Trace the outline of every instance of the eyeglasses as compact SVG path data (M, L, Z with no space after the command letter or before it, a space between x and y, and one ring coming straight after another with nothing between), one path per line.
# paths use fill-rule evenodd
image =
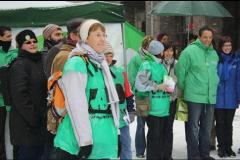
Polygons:
M230 45L223 45L223 47L232 47L231 43Z
M107 35L105 33L101 34L102 33L98 33L96 34L91 34L94 36L98 38L107 38Z
M27 41L23 43L26 44L32 44L33 43L34 44L38 42L35 40L31 41Z

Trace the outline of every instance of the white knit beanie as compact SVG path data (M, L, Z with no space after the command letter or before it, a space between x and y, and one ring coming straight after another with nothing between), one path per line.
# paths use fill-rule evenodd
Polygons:
M87 36L88 38L89 30L90 28L93 24L98 23L102 25L103 25L100 21L93 19L89 19L85 21L81 24L79 33L80 33L81 40L84 42L86 42Z

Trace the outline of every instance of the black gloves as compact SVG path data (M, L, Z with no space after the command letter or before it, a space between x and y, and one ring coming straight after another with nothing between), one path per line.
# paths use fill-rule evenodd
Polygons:
M87 159L91 153L92 151L92 145L86 145L88 146L83 146L81 147L79 152L77 156L79 160L80 158L80 160L83 159Z
M121 149L122 149L121 146L120 135L118 135L118 157L120 157Z

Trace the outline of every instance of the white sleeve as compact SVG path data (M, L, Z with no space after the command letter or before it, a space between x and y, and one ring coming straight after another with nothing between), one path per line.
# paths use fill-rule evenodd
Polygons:
M62 77L62 81L60 81L59 85L64 93L65 101L66 108L70 117L75 136L80 147L83 146L89 145L93 143L92 136L92 132L91 125L89 117L88 108L88 103L85 91L87 83L87 74L82 73L78 72L71 71L67 73Z
M153 91L157 91L158 89L158 83L157 85L154 81L150 80L150 76L151 76L149 71L145 70L144 71L138 72L135 82L135 85L136 89L140 91L140 92Z

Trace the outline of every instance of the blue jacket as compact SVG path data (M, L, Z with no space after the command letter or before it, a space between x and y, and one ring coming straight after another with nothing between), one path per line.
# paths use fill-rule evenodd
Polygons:
M220 60L218 66L218 75L220 80L218 86L217 91L217 95L216 108L229 109L233 109L238 108L238 102L240 102L240 58L236 54L232 53L229 55L220 52L219 57L220 55Z

